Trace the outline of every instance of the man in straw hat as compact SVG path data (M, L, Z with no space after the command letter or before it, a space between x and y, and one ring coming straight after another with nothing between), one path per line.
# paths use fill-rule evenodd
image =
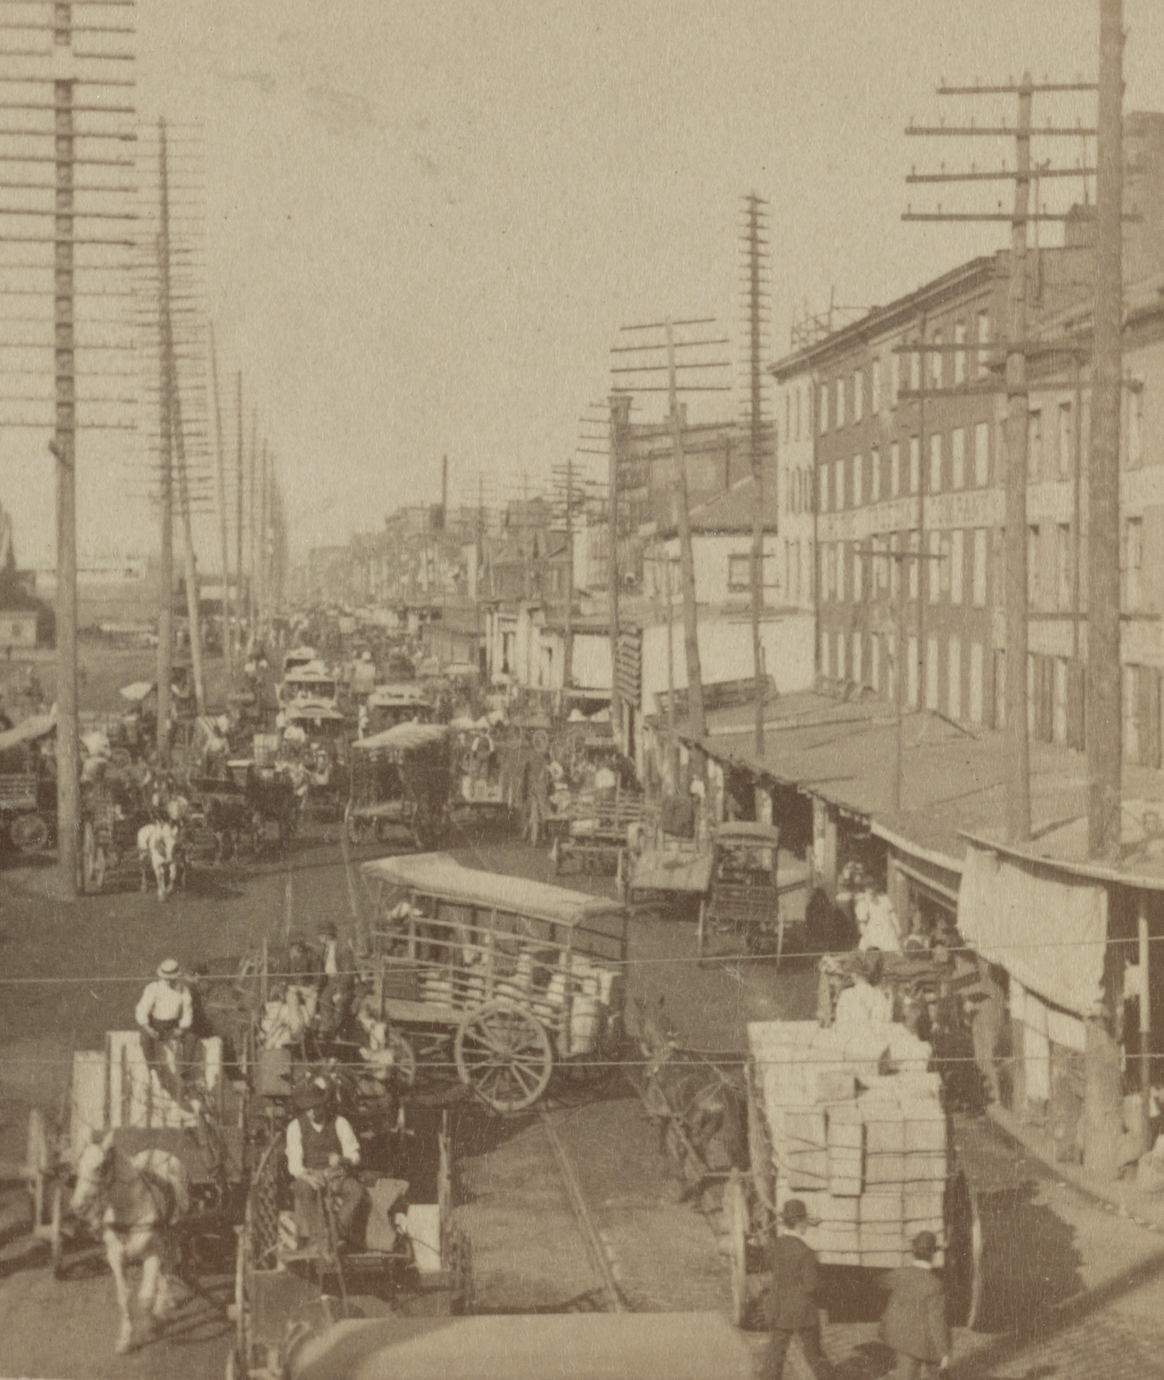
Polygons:
M192 995L176 959L167 958L157 967L155 980L146 986L135 1010L135 1019L139 1028L142 1052L147 1064L155 1073L164 1090L181 1104L184 1095L182 1073L184 1066L190 1061L193 1042L191 1031L194 1015ZM174 1067L167 1058L167 1045L174 1049Z
M930 1231L921 1231L912 1240L913 1261L893 1272L889 1280L890 1296L882 1321L882 1340L896 1352L895 1376L902 1380L916 1380L923 1374L931 1374L935 1365L940 1372L949 1367L950 1341L943 1287L933 1268L933 1261L938 1249L936 1235Z
M782 1232L769 1240L767 1252L771 1283L768 1305L768 1324L771 1331L771 1340L760 1372L763 1380L781 1380L788 1348L794 1337L798 1338L807 1363L815 1377L832 1377L832 1368L821 1348L819 1315L815 1301L817 1286L817 1257L803 1237L811 1223L804 1202L798 1199L790 1199L784 1205L781 1216Z

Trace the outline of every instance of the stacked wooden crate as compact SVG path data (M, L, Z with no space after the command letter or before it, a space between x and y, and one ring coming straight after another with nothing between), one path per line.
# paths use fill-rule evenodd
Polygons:
M926 1071L931 1049L900 1025L878 1023L862 1030L859 1036L808 1022L755 1022L748 1029L754 1088L762 1100L763 1119L772 1145L777 1209L792 1197L804 1202L813 1224L806 1238L825 1264L895 1267L908 1259L911 1238L927 1229L943 1241L943 1200L948 1168L947 1123L938 1075Z

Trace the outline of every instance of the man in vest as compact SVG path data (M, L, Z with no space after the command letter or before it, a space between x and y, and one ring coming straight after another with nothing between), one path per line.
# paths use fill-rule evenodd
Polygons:
M327 1088L312 1084L296 1099L301 1113L289 1123L286 1134L286 1152L289 1172L292 1178L296 1214L302 1234L307 1237L309 1250L327 1246L322 1195L327 1191L333 1204L335 1230L338 1240L348 1241L365 1196L362 1186L351 1173L360 1163L359 1143L348 1121L329 1112Z

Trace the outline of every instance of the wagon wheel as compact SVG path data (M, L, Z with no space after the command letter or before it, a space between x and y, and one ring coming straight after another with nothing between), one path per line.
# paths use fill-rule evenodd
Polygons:
M63 1206L64 1186L59 1180L53 1184L49 1226L50 1260L52 1274L55 1279L61 1278L63 1271Z
M739 1169L732 1167L724 1192L723 1207L731 1275L732 1320L737 1327L743 1327L747 1316L749 1296L747 1274L747 1239L749 1219L747 1190Z
M708 901L706 897L701 897L699 907L697 930L697 959L701 961L706 958L706 939L708 916Z
M354 845L358 845L363 841L366 831L366 822L354 813L350 805L345 809L344 820L344 825L348 841Z
M560 875L562 859L560 845L560 838L555 834L552 845L550 855L555 875Z
M454 1037L454 1060L461 1081L498 1113L522 1111L537 1101L546 1089L553 1067L553 1054L549 1035L539 1020L522 1007L494 1001L465 1016Z
M944 1275L947 1293L953 1312L953 1321L958 1325L973 1329L981 1310L983 1287L983 1249L982 1228L975 1195L967 1183L963 1173L959 1172L947 1182L944 1205L947 1242Z
M33 1198L33 1232L39 1232L44 1220L44 1210L45 1190L51 1162L43 1115L39 1109L34 1107L29 1114L26 1155L26 1168L30 1190Z
M466 1316L473 1312L472 1256L470 1239L462 1228L455 1227L450 1230L446 1266L448 1271L449 1287L449 1313L455 1316Z
M12 844L19 852L28 853L39 851L47 844L49 837L49 827L39 814L27 813L17 816L11 823L9 832Z
M417 1071L417 1057L412 1045L405 1036L393 1030L388 1035L388 1046L393 1055L393 1066L399 1079L406 1087L411 1088L415 1082Z
M103 887L107 869L107 858L104 844L99 841L96 828L92 819L87 819L84 823L82 835L82 868L84 888L87 891L100 892Z

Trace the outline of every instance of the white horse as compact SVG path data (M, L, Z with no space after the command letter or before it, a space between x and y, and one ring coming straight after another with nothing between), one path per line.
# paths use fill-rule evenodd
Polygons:
M134 1347L135 1331L126 1276L126 1264L142 1262L142 1278L138 1296L139 1309L147 1316L149 1332L174 1309L174 1298L163 1267L172 1256L171 1228L190 1207L186 1167L175 1154L154 1148L129 1156L115 1146L112 1131L102 1139L97 1138L81 1153L71 1205L74 1212L87 1218L94 1232L100 1231L115 1283L121 1320L114 1353L125 1354Z
M159 901L164 901L173 891L180 867L179 850L180 825L169 818L162 821L152 821L138 829L137 845L141 874L141 890L146 892L149 882L149 869L153 872Z

